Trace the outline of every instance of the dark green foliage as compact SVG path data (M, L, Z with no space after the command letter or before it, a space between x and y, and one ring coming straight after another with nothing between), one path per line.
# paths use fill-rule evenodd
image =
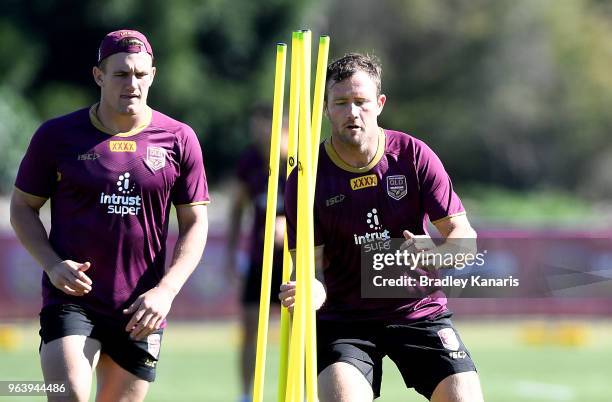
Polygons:
M612 197L612 180L607 172L612 164L612 143L608 139L612 118L612 74L612 8L604 1L460 0L449 1L409 0L336 0L331 2L276 0L179 0L170 2L161 0L4 1L0 18L0 88L12 95L3 102L28 106L29 113L9 112L4 115L30 119L30 125L96 101L99 92L90 75L100 38L110 30L129 27L145 31L154 47L158 72L150 97L151 106L192 125L201 138L210 181L217 184L232 170L238 152L248 141L246 116L253 102L272 99L275 42L289 42L291 30L310 27L315 38L320 34L331 34L331 59L350 51L374 52L384 64L383 91L389 98L380 122L385 126L410 132L427 141L438 152L458 185L469 184L491 185L517 190L555 189L598 199ZM7 132L20 124L5 124L0 135L6 138L29 137L31 132ZM23 153L23 141L10 141L18 151L2 149L0 157ZM3 193L11 186L10 172L0 166Z

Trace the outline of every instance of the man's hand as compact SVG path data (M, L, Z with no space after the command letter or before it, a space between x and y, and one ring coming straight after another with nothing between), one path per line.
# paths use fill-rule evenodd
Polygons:
M428 251L433 249L436 247L429 235L415 235L408 230L404 230L403 233L404 237L406 240L400 247L401 250L407 249L412 252L417 253L421 251Z
M52 284L57 288L67 294L73 296L83 296L92 290L92 281L84 272L88 270L91 266L90 262L80 263L70 260L65 260L50 267L46 272Z
M128 308L123 310L123 314L133 314L125 328L126 332L130 332L130 337L136 340L142 340L159 328L169 311L175 295L171 290L162 286L158 286L146 292L137 298Z
M279 299L284 307L288 308L288 310L292 313L294 309L296 290L296 285L295 281L291 281L281 284L280 288ZM312 299L316 311L322 306L326 299L326 292L324 286L319 280L315 279L313 281L313 286L312 290L313 292Z
M415 235L408 230L404 230L403 234L406 240L400 247L400 250L407 250L412 254L421 254L421 256L418 260L419 264L415 268L420 268L427 269L436 268L433 261L434 259L431 251L437 247L429 235Z

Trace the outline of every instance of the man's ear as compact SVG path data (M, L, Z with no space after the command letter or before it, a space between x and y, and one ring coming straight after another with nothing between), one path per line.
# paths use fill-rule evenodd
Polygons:
M386 101L386 95L382 94L380 96L379 94L377 101L378 111L377 115L379 115L381 114Z
M103 73L101 69L97 66L94 66L92 70L92 73L94 80L99 87L102 87L103 85Z

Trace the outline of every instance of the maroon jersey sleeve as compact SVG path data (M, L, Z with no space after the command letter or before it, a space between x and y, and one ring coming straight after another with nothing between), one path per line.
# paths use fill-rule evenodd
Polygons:
M206 203L210 202L207 183L203 161L202 151L198 140L192 129L185 125L182 139L180 165L180 176L178 177L173 190L172 201L175 205L201 203Z
M58 177L57 167L54 158L52 135L52 131L49 127L49 123L45 123L35 133L24 156L20 165L16 179L15 186L20 190L39 197L48 198L52 195L55 189Z
M454 192L451 180L438 156L423 142L417 141L415 155L417 172L421 186L422 199L425 211L432 222L451 216L465 212L464 208L457 194Z

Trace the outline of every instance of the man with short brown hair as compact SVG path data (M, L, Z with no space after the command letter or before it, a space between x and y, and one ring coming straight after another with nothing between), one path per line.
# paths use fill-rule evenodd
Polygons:
M417 298L363 299L361 292L361 252L363 246L386 247L391 238L406 238L405 246L417 253L428 249L427 225L430 220L447 242L439 247L452 251L449 239L467 239L471 245L476 236L467 218L465 211L439 158L424 142L408 134L379 127L377 120L388 98L381 91L381 66L374 57L352 53L328 65L324 110L330 122L331 136L320 146L314 207L314 222L317 280L313 285L313 298L317 311L317 338L319 398L321 402L370 402L380 395L383 357L388 356L398 367L406 384L433 402L478 402L483 400L477 373L468 351L452 325L445 295L438 290ZM285 204L289 249L296 247L296 225L297 175L295 169L287 181ZM285 307L292 308L295 300L295 281L281 285L280 299Z

